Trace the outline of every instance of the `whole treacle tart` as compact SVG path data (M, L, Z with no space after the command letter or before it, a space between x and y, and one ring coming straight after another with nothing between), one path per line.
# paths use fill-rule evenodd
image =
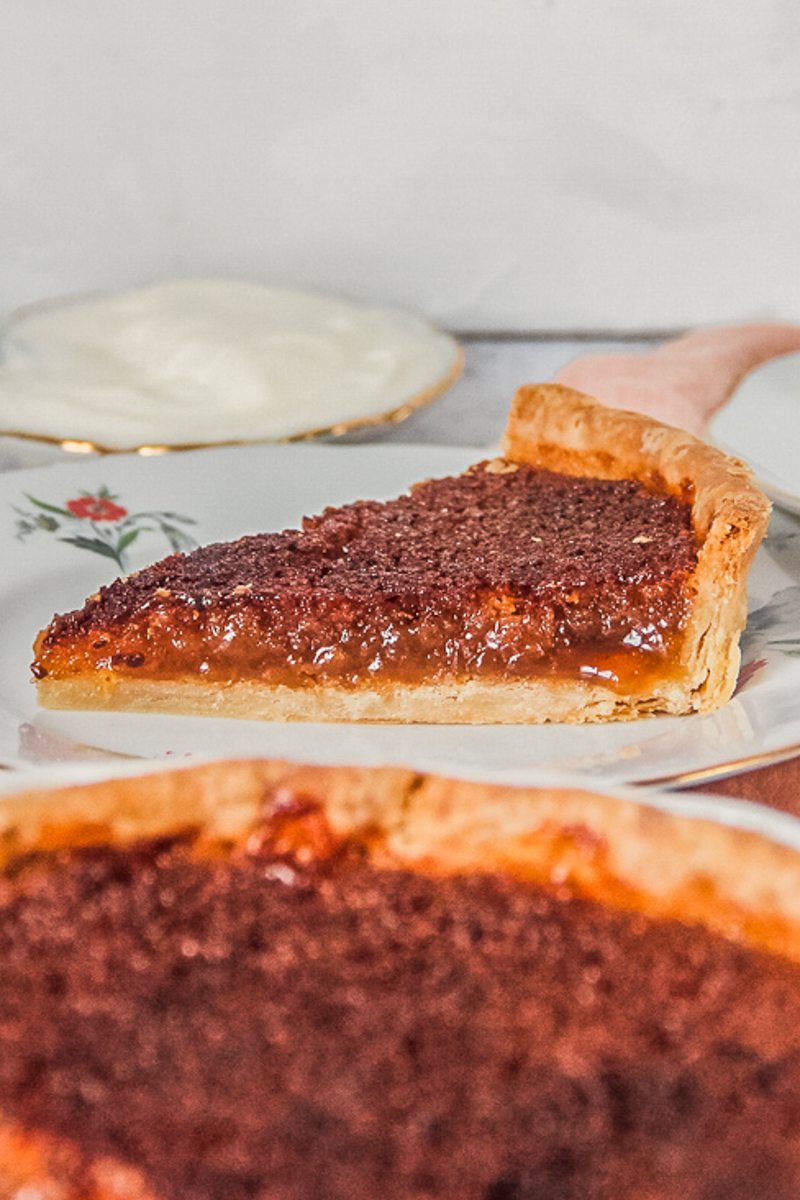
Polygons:
M25 797L2 818L5 855L0 891L0 1195L82 1200L375 1200L614 1200L626 1196L658 1200L795 1200L800 1177L800 922L759 904L755 862L765 896L800 880L797 857L753 838L580 793L517 792L427 779L407 772L326 771L253 763L207 768L46 797ZM691 867L682 852L687 838L695 850Z

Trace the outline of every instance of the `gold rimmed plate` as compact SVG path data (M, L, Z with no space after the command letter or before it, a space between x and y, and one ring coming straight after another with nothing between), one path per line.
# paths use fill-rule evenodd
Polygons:
M403 421L451 388L463 371L464 354L456 340L419 317L398 310L377 308L313 293L219 280L168 283L114 296L75 297L28 307L14 315L0 335L0 436L57 447L68 453L136 453L147 456L202 448L340 438ZM264 308L264 328L253 316Z

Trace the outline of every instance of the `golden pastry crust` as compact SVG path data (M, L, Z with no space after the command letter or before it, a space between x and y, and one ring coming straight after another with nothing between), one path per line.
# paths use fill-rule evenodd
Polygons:
M548 722L580 723L627 719L660 713L677 715L714 710L731 697L739 670L739 636L746 620L746 573L769 522L770 504L752 483L748 468L688 434L638 414L609 409L589 397L555 384L521 387L513 403L503 443L506 459L571 475L611 479L636 479L689 500L699 546L697 566L686 584L690 602L689 619L664 665L613 689L592 680L547 676L525 680L483 678L425 683L381 683L380 677L344 687L329 682L295 687L246 678L222 683L202 679L158 680L86 671L63 677L51 674L37 682L40 703L51 708L115 709L274 720L538 724Z
M231 852L290 812L315 807L334 837L358 842L376 864L430 873L503 872L552 888L567 889L614 907L701 924L727 937L800 962L800 855L757 835L679 816L578 788L519 788L458 781L391 768L375 769L310 767L272 761L238 761L205 765L48 792L30 791L5 799L0 807L0 871L7 871L20 856L88 845L126 844L140 839L194 830L200 851ZM111 1160L83 1163L70 1145L3 1121L0 1113L0 1198L19 1200L30 1191L39 1200L155 1200L138 1172Z
M602 902L655 915L697 921L733 939L759 945L800 961L800 855L759 835L662 811L582 788L549 787L526 788L449 779L408 769L308 766L273 760L234 760L128 777L51 791L28 791L4 798L0 810L0 872L24 855L86 845L123 845L142 839L197 830L199 844L233 849L298 801L320 808L334 837L364 841L374 857L396 866L433 872L502 870L548 886L556 882Z
M438 724L542 724L550 722L577 723L623 720L652 713L685 711L685 689L670 677L653 683L631 708L631 698L592 681L548 679L501 681L477 679L441 684L393 684L344 688L328 685L293 687L243 680L223 685L201 680L162 681L121 677L111 680L80 675L64 679L47 678L38 684L40 702L47 707L62 709L126 710L140 712L280 721L433 723Z

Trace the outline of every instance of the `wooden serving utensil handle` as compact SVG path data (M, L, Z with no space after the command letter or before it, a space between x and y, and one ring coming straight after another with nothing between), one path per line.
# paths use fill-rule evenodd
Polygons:
M703 437L711 416L729 400L744 376L762 363L774 357L800 350L800 325L769 322L759 322L695 330L665 343L651 352L635 354L588 355L579 357L557 372L555 381L591 394L609 406L638 411Z

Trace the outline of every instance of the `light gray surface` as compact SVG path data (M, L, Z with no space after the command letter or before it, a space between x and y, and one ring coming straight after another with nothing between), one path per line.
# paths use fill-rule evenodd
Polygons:
M380 427L360 435L357 440L378 440L391 443L421 443L451 445L494 446L502 433L511 399L517 387L524 383L547 381L562 366L583 353L635 353L648 347L645 343L623 342L479 340L463 342L466 360L464 375L448 393L401 424ZM0 439L0 470L39 466L68 459L66 453L45 445L17 440ZM20 424L24 426L24 414L20 414Z
M419 411L406 421L380 435L383 442L430 443L483 446L494 445L501 436L512 397L520 384L549 381L558 369L580 355L590 353L635 353L646 347L644 343L545 341L486 341L463 342L466 361L463 376L451 390L427 408Z

